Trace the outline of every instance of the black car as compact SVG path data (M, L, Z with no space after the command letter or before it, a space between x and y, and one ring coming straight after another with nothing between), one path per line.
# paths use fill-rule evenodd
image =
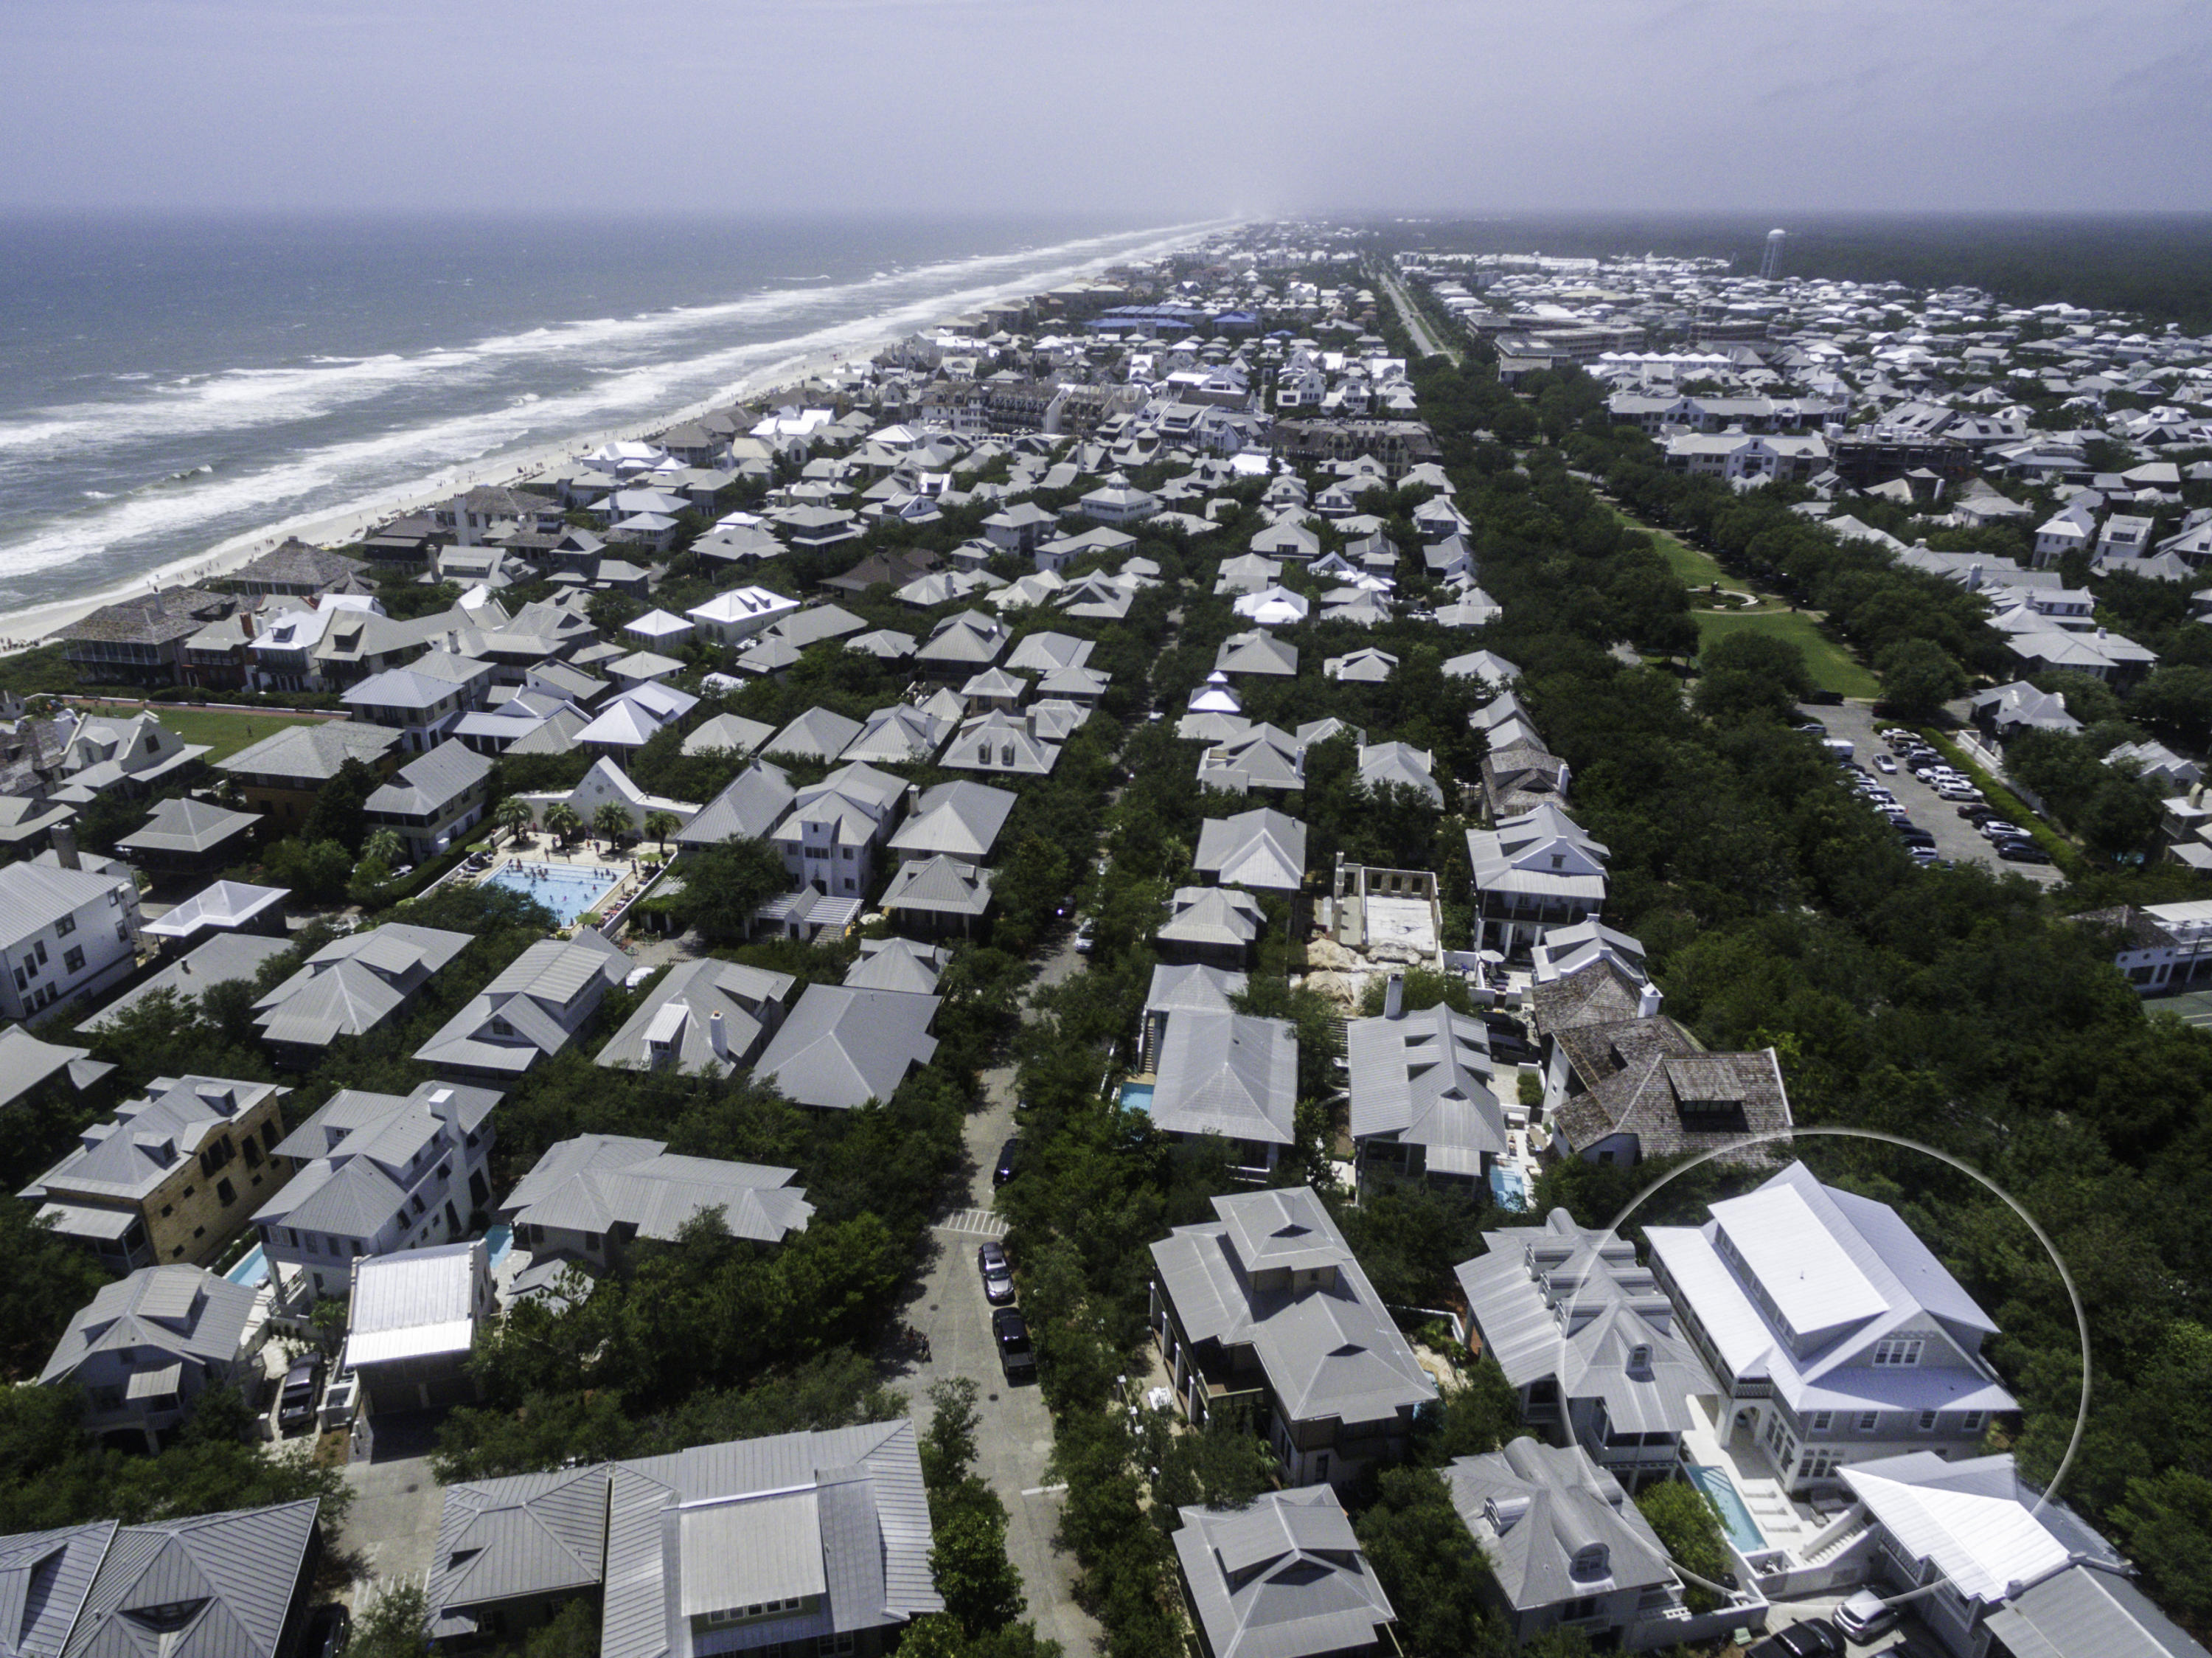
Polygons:
M994 1186L1003 1186L1013 1179L1017 1171L1020 1139L1018 1135L1008 1138L1002 1146L994 1172Z
M2033 864L2048 865L2053 862L2050 855L2031 841L2009 842L1998 847L1999 858L2008 861Z
M298 1650L301 1658L337 1658L349 1641L351 1618L349 1608L343 1602L331 1602L314 1609Z
M994 1306L1012 1302L1015 1294L1009 1263L1002 1247L995 1241L988 1241L979 1247L977 1258L979 1270L987 1301Z
M1036 1372L1036 1356L1025 1322L1017 1308L1003 1307L993 1314L993 1329L1005 1375L1010 1383L1035 1378Z
M313 1425L315 1417L325 1359L316 1352L295 1360L287 1373L281 1393L278 1421L279 1431L288 1434Z
M1846 1650L1844 1640L1832 1624L1825 1620L1809 1620L1791 1625L1766 1638L1750 1649L1747 1658L1834 1658Z

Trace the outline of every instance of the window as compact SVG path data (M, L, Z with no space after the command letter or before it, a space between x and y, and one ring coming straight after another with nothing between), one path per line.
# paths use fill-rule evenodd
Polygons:
M1808 1424L1808 1431L1814 1433L1826 1433L1832 1430L1834 1412L1823 1411L1812 1413Z
M1877 1412L1869 1411L1860 1413L1857 1421L1857 1429L1862 1433L1874 1433L1878 1426L1879 1416Z
M1807 1480L1830 1478L1843 1462L1841 1453L1833 1449L1816 1448L1807 1454L1800 1476Z
M76 923L74 916L64 916L59 917L56 923L55 930L58 937L65 937L76 930Z
M233 1183L227 1178L218 1181L216 1192L220 1202L227 1207L236 1201L236 1193Z
M1892 1338L1877 1341L1874 1350L1873 1363L1877 1368L1917 1366L1923 1347L1923 1339L1916 1338Z
M47 964L49 959L48 953L45 941L40 940L35 942L34 948L38 963L42 966Z
M1961 1413L1959 1424L1961 1432L1978 1432L1983 1428L1984 1414L1981 1411L1970 1411Z
M1935 1431L1940 1413L1933 1410L1923 1410L1918 1413L1916 1425L1918 1432L1926 1433Z
M64 953L64 964L65 971L73 973L82 971L86 960L85 952L82 947L72 947Z

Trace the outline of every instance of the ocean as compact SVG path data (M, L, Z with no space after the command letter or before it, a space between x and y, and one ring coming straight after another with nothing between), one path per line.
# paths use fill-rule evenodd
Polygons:
M784 379L805 353L869 344L1003 294L1044 287L1118 259L1153 256L1193 240L1205 227L907 219L764 222L587 214L570 218L0 218L0 610L17 610L112 589L230 541L397 500L429 481L492 471L501 460Z

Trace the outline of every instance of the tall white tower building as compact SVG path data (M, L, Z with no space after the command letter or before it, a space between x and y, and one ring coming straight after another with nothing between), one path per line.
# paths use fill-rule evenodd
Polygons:
M1784 230L1778 228L1770 231L1766 238L1759 273L1761 279L1771 281L1778 278L1781 274L1783 254L1786 234Z

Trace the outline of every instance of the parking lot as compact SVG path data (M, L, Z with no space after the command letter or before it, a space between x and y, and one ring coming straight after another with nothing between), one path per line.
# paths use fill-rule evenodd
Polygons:
M1830 737L1849 740L1854 745L1854 759L1891 791L1907 811L1913 824L1934 835L1937 858L1960 863L1977 863L2001 874L2015 874L2045 885L2052 885L2063 878L2055 865L2011 863L2000 858L1972 824L1959 816L1954 803L1940 798L1933 789L1913 777L1902 763L1894 774L1881 772L1873 757L1889 753L1876 734L1893 722L1877 719L1865 704L1847 704L1838 706L1805 705L1803 715L1825 725Z

